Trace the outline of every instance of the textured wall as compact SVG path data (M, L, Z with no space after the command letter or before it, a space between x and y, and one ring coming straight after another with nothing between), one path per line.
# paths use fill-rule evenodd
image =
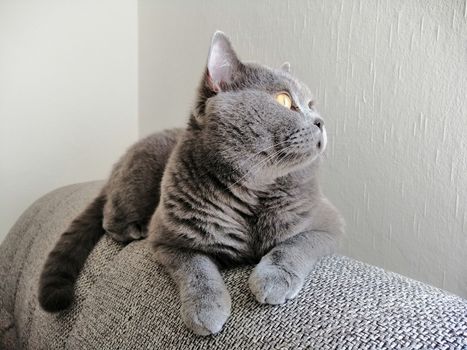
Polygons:
M233 1L159 2L144 0L139 2L140 28L140 135L146 134L160 128L183 124L205 61L210 37L214 30L221 29L230 35L241 57L255 60L274 66L289 60L295 73L310 85L316 93L319 107L326 120L331 140L323 176L326 192L346 216L348 236L342 248L346 254L427 282L467 297L467 151L467 3L463 0L441 2L437 0L417 1L394 0L376 1Z
M17 0L0 0L0 242L21 213L38 197L57 187L72 183L104 178L110 170L111 165L137 137L137 3L130 0L75 1L69 0L47 0L39 1Z

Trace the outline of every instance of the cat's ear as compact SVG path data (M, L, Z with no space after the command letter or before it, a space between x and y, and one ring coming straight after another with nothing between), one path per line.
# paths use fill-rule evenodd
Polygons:
M289 62L284 62L280 67L280 69L288 73L290 73L291 69L291 66Z
M207 84L213 92L218 92L222 90L223 85L230 83L239 70L241 65L241 63L232 47L228 38L222 31L216 31L213 35L209 52L207 64L207 74L206 78Z

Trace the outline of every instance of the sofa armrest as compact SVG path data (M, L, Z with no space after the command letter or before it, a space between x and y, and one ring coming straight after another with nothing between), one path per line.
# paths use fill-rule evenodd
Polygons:
M19 347L27 349L206 349L406 349L467 349L467 301L461 298L422 283L343 256L330 256L320 260L297 297L280 306L259 305L248 289L247 281L251 268L238 268L222 273L232 297L232 315L219 335L204 338L193 335L184 326L179 316L179 302L176 288L164 270L156 262L150 247L145 240L121 245L104 236L92 252L78 280L76 288L76 299L71 309L58 314L49 314L40 309L37 299L37 285L40 272L48 253L70 221L97 193L103 182L94 182L63 187L45 196L32 205L17 222L0 248L0 269L2 284L0 291L0 347L17 342Z

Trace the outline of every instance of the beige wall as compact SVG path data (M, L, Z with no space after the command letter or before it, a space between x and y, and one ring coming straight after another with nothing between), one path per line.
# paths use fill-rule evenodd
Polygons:
M0 241L20 214L38 197L58 186L106 177L113 163L126 147L137 139L137 3L129 0L84 0L80 1L58 0L29 1L24 0L0 0Z
M342 247L343 253L447 289L467 297L467 265L465 261L467 246L467 6L464 0L440 1L391 0L371 1L352 0L278 1L163 1L141 0L139 4L139 80L140 136L170 126L183 125L205 62L210 36L218 28L230 35L241 57L275 66L286 60L290 60L294 72L315 91L330 134L329 156L323 174L326 192L342 211L348 223L348 236Z

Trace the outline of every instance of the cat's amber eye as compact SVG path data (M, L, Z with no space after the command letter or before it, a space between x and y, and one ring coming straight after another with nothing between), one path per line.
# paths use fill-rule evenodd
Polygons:
M292 105L292 100L289 94L285 92L281 92L276 95L276 101L280 104L289 109L291 109Z

